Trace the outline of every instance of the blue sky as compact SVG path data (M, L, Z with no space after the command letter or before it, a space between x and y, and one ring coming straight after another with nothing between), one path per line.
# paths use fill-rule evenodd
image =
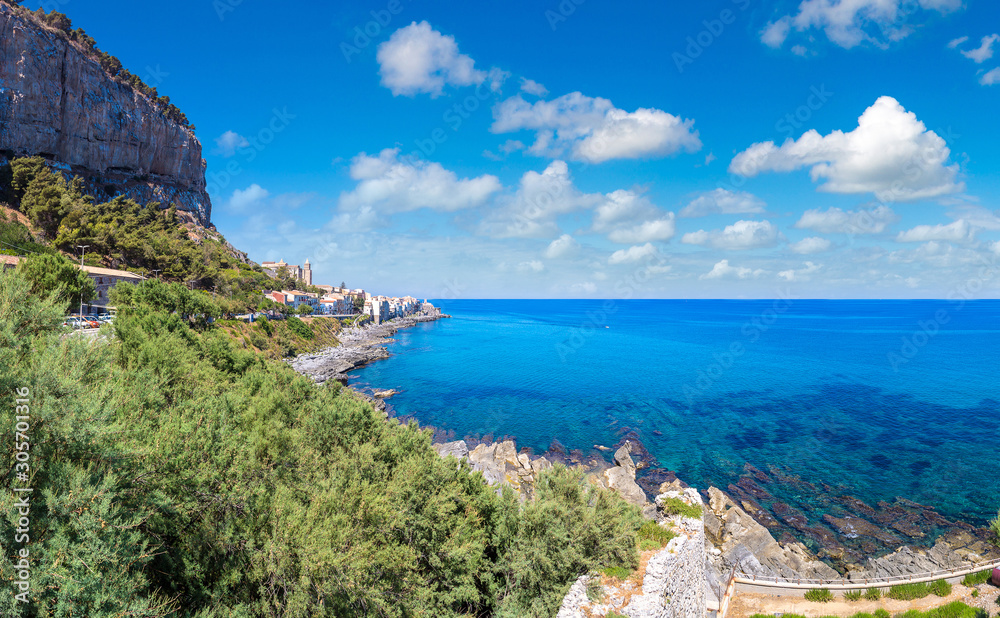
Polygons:
M521 1L488 4L391 0L283 5L227 0L163 3L48 1L180 107L196 126L206 157L214 223L226 237L256 260L312 261L317 282L437 298L544 297L808 297L859 298L996 297L1000 288L1000 7L986 0L735 0L613 3L603 0Z

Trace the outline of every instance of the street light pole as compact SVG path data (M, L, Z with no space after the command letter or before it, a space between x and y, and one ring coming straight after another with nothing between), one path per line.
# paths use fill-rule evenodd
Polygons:
M76 247L81 249L81 271L84 264L85 249L89 247L89 245L77 245ZM80 314L82 318L82 314L83 316L82 307L83 303L82 298L82 292L81 290L80 305Z

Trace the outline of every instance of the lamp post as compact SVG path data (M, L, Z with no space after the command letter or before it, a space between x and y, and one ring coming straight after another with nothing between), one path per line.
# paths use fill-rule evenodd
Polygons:
M81 271L84 264L85 249L89 247L89 245L77 245L76 247L81 249ZM83 303L82 298L82 292L81 290L80 303L80 314L82 318L82 314L83 316L82 307Z

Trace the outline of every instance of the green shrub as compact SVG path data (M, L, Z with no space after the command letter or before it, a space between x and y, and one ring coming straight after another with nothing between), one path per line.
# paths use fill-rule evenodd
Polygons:
M609 611L605 616L605 618L628 618L628 617L618 613L614 611Z
M925 597L929 595L931 591L928 583L912 583L900 584L891 586L886 596L893 599L900 600L911 600Z
M882 598L882 591L878 588L873 587L866 590L864 594L864 599L871 601L876 601Z
M889 612L883 608L878 608L874 613L874 618L892 618Z
M304 339L310 340L314 337L314 333L307 324L297 317L291 316L287 318L286 323L290 330L296 335Z
M586 594L588 599L592 602L600 602L603 598L605 594L605 590L598 577L593 577L586 583Z
M622 580L626 579L632 572L632 569L624 567L608 567L601 570L601 573L607 577Z
M833 600L833 595L829 589L812 589L807 591L804 596L806 600L816 602L828 602Z
M944 580L936 580L929 585L930 592L939 597L947 597L951 592L952 588L951 584Z
M973 589L971 593L971 595L973 598L977 598L979 595L979 590L977 589Z
M270 323L269 319L265 316L260 316L255 323L255 327L270 337L274 331L273 325Z
M992 539L993 544L1000 547L1000 510L998 510L998 514L996 518L990 521L989 528Z
M702 509L700 505L689 505L681 499L676 497L672 497L664 500L662 506L664 512L669 515L680 515L687 518L698 519L702 519Z
M671 529L660 525L654 521L646 521L640 528L637 533L640 540L640 550L645 551L652 549L658 549L666 546L677 534Z
M991 574L991 570L984 570L975 573L967 574L963 579L961 583L965 586L970 587L976 586L985 583L990 580Z
M857 601L861 599L864 593L862 590L850 590L844 592L843 596L845 600L850 601Z

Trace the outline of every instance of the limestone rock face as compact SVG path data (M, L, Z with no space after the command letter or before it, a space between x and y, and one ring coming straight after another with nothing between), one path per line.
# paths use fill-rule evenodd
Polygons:
M604 471L603 475L606 486L620 494L627 502L639 506L647 505L647 497L643 490L635 481L636 467L630 455L631 449L630 443L627 442L615 452L614 458L617 465Z
M767 529L756 521L718 488L709 487L709 507L705 512L705 524L706 538L719 552L709 552L709 559L722 579L723 573L727 576L730 569L735 566L744 573L769 576L812 578L838 578L839 574L832 568L819 560L801 543L779 544Z
M433 447L441 457L453 456L457 459L463 459L467 458L469 454L469 450L465 441L463 440L456 441L438 444L434 444Z
M17 156L42 155L64 171L82 177L87 191L100 201L120 194L142 203L158 201L165 206L176 203L178 209L195 213L202 226L210 226L211 204L206 190L205 165L201 155L201 144L190 130L161 115L158 106L129 86L109 78L101 67L63 37L15 14L11 8L0 3L0 150Z

